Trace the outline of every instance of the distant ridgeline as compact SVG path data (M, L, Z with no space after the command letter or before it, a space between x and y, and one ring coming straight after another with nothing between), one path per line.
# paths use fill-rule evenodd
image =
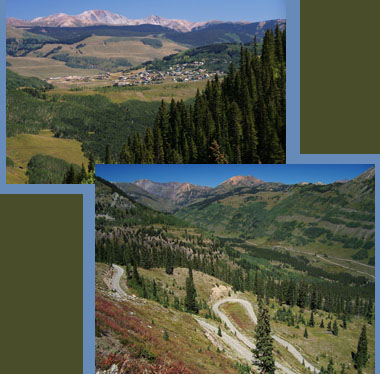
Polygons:
M244 24L222 23L208 26L207 28L197 29L187 32L179 32L169 28L150 24L130 26L109 26L105 25L82 27L51 27L39 26L27 28L23 38L7 38L6 43L6 50L8 55L13 56L24 56L30 52L40 49L47 44L73 44L78 43L93 35L98 36L123 37L145 37L153 35L161 35L166 39L190 46L198 46L216 43L248 43L256 35L259 41L262 39L266 30L273 29L280 23L282 28L284 24L284 20L269 20L263 25L259 22Z
M222 82L217 77L207 84L205 91L196 95L194 105L186 105L181 101L172 101L169 108L162 100L152 131L149 127L143 139L137 134L130 137L122 149L120 155L114 155L105 162L113 161L123 163L285 163L286 127L286 41L285 33L277 26L274 35L271 30L267 30L264 37L261 56L259 56L257 39L255 38L253 55L247 48L241 47L240 66L237 71L231 63L228 74Z

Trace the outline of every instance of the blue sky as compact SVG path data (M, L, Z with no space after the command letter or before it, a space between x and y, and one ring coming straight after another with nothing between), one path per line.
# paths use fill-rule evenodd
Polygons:
M373 165L304 165L291 165L286 165L96 165L96 175L113 182L131 182L140 179L149 179L158 182L187 182L198 185L204 185L214 187L233 176L240 175L252 175L266 182L280 182L288 184L293 184L301 182L316 182L331 183L337 180L351 179L359 175L371 167Z
M96 9L108 10L125 16L132 19L145 17L152 14L167 18L174 18L185 19L191 21L200 21L217 19L227 21L238 21L245 20L253 22L278 18L286 18L286 0L193 0L189 1L167 0L144 0L140 1L130 0L111 0L107 1L93 0L69 0L57 2L50 0L8 0L6 6L6 13L7 17L13 17L23 19L32 19L41 16L46 16L56 13L78 14L86 10Z

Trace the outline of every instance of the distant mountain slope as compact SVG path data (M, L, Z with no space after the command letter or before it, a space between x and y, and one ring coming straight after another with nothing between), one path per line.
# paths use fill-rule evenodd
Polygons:
M214 188L202 187L184 183L158 183L147 180L138 181L133 183L150 194L152 201L158 197L164 199L161 210L165 210L170 202L177 216L203 228L214 231L219 235L245 239L258 239L273 243L312 248L322 248L327 252L340 248L341 254L355 259L368 261L374 254L374 167L347 183L339 182L325 185L317 184L303 184L289 185L278 183L268 183L251 176L239 176L233 177ZM127 194L132 193L125 188ZM160 203L156 208L160 210ZM144 203L141 196L140 202Z
M281 19L250 23L214 22L196 23L192 26L187 26L187 21L169 20L154 16L141 21L124 24L113 23L119 18L111 15L99 16L92 15L95 20L91 21L92 17L89 13L83 16L84 21L73 19L65 15L61 14L47 17L46 22L41 19L25 22L8 18L7 22L8 32L7 46L11 43L20 42L20 36L16 27L23 27L25 43L31 44L33 39L38 40L39 44L53 43L55 42L69 44L77 43L93 35L98 36L123 37L158 35L172 41L189 46L199 46L216 43L251 43L255 34L260 42L266 30L275 28L278 23L282 31L286 26L286 21ZM104 22L96 21L103 18Z
M8 18L6 21L7 25L14 26L33 26L56 27L80 27L102 25L117 26L131 26L148 24L161 26L169 28L179 32L189 32L193 30L198 30L227 22L214 20L201 22L191 22L186 20L174 19L169 19L155 15L151 15L142 19L128 19L127 17L105 10L89 10L77 15L70 15L63 13L54 14L46 17L38 17L29 21L27 20L21 20L14 18ZM228 22L229 24L244 25L250 22ZM264 26L265 22L260 23Z
M158 196L166 200L171 201L175 205L184 205L190 202L195 199L206 196L211 189L210 187L204 186L198 186L188 183L179 183L175 182L163 183L158 183L147 180L140 180L133 182L133 183L151 194Z
M144 205L155 210L166 212L171 212L174 208L174 203L167 199L165 199L160 196L152 194L148 192L139 186L132 183L115 183L115 185L132 198Z

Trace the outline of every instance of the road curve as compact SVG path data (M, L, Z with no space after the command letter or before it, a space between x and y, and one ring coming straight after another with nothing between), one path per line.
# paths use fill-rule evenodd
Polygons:
M124 271L120 266L113 264L112 265L113 269L117 272L112 276L112 288L118 292L121 297L127 297L127 295L122 289L120 286L120 279L124 272Z
M251 342L249 342L249 349L244 345L237 339L231 336L226 333L222 333L221 339L236 352L250 363L253 363L254 357L252 351L256 346ZM199 318L195 317L198 323L206 330L215 334L219 333L218 332L218 328L203 320ZM279 370L286 374L295 374L294 372L285 366L278 362L274 363Z
M257 323L257 318L254 312L251 304L246 300L235 298L227 298L220 300L213 306L213 310L215 314L219 316L226 324L234 334L236 332L236 336L249 347L252 349L252 345L254 348L254 344L244 335L239 332L224 313L219 310L219 306L227 302L236 302L241 304L246 310L248 314L255 324ZM294 346L283 339L273 334L273 339L277 341L281 345L285 347L300 363L305 365L306 368L310 368L311 372L319 373L319 370L309 363Z
M220 312L218 308L221 304L228 301L239 302L245 307L253 321L257 324L257 319L251 304L248 301L240 299L232 299L224 299L217 302L213 308L215 313L224 316L227 326L230 326L231 331L236 332L236 336L244 342L246 346L240 343L239 340L232 337L226 333L222 334L222 338L225 342L228 345L237 352L249 362L253 362L253 354L251 350L255 348L255 345L246 337L235 329L235 328L224 313ZM120 279L124 272L124 271L119 265L111 264L115 272L112 277L112 288L118 292L120 296L127 297L127 295L120 286ZM218 328L198 318L196 318L199 324L205 329L214 333L218 334ZM276 367L281 370L286 374L296 374L288 368L277 362L276 363ZM247 345L249 349L246 348Z

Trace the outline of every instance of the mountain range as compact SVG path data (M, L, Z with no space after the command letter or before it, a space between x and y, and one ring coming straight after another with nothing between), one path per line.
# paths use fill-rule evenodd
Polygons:
M172 214L192 224L211 231L222 237L250 240L257 240L261 243L292 245L315 250L320 253L328 253L335 250L339 247L344 255L359 260L365 260L374 255L374 167L357 177L344 183L338 181L330 184L308 183L289 184L262 181L252 176L235 176L213 188L184 183L159 183L148 180L139 180L132 183L115 183L116 186L132 199L152 209Z
M133 26L147 24L160 26L169 28L179 32L188 32L201 29L206 28L212 25L224 23L232 23L234 22L216 21L218 20L199 22L192 22L185 20L164 18L156 15L151 15L142 19L130 19L124 16L105 10L89 10L77 15L70 15L63 13L54 14L46 17L40 17L30 20L22 20L14 18L7 18L7 25L19 27L22 26L34 26L57 27L83 27L100 25L119 26ZM235 22L235 24L248 24L251 22L243 21L241 22ZM261 23L261 27L264 27L265 21Z

